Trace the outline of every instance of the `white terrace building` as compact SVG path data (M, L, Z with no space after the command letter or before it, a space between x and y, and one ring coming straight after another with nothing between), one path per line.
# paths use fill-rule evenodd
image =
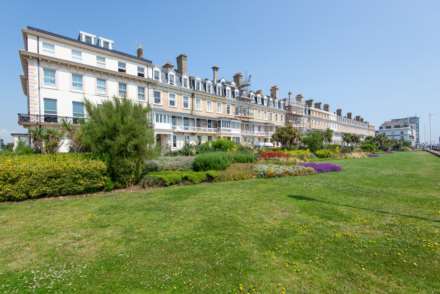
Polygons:
M28 109L26 114L19 114L19 124L27 128L38 125L57 127L64 119L75 124L81 122L86 116L84 105L84 97L98 104L117 96L133 100L152 109L151 116L154 127L156 142L165 148L173 150L181 148L185 143L198 144L220 137L228 138L239 143L254 145L270 144L270 138L277 127L290 123L306 130L332 128L338 133L351 132L366 136L374 134L374 130L370 133L371 126L359 119L344 118L319 107L312 107L301 102L287 103L288 99L280 99L278 87L273 86L270 91L270 95L265 95L262 90L252 91L248 80L238 72L231 81L219 78L219 69L216 65L212 67L213 74L211 79L190 75L186 55L179 55L176 60L177 66L169 63L159 66L144 58L142 49L138 48L134 56L114 49L115 45L112 40L84 32L80 32L78 38L74 39L27 26L23 31L24 49L20 50L20 55L23 71L21 78L23 90L28 99ZM302 109L299 114L294 113L292 105L299 105ZM64 150L68 148L68 144L64 144Z

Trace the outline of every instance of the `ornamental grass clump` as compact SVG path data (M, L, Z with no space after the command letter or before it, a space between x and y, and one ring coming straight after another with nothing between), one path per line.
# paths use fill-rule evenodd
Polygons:
M212 152L210 153L206 153L198 155L194 160L192 164L193 170L196 171L219 170L223 170L229 167L232 162L231 157L225 152Z
M302 166L312 168L314 169L316 173L334 172L338 172L342 170L341 166L331 163L321 163L313 162L310 162L302 164Z

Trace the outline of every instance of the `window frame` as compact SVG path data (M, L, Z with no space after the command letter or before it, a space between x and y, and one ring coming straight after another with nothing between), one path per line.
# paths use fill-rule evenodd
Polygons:
M99 78L96 78L96 93L99 95L106 95L107 93L107 80ZM99 81L103 81L104 82L104 86L103 90L105 91L101 91L102 89L103 88L99 87Z
M177 98L175 93L168 93L168 105L169 107L173 107L173 108L177 107ZM171 101L173 101L173 105L171 105ZM175 98L171 99L171 97L172 96Z
M82 51L78 49L71 49L71 56L72 60L77 61L82 61ZM79 57L77 54L74 53L79 53Z
M127 63L122 61L118 61L118 72L125 73L127 72Z
M45 54L46 53L53 55L55 54L55 44L45 41L42 41L42 50ZM47 48L48 45L51 48Z
M190 97L186 95L184 97L183 95L182 105L183 109L190 109ZM187 105L185 108L185 100L188 100L186 101Z
M137 66L137 76L140 77L145 77L145 67L141 66Z
M98 66L105 67L106 65L106 58L105 56L97 55L96 56L96 62Z
M162 104L161 93L160 91L155 90L153 93L153 103L157 105L161 105ZM158 97L159 99L157 103L156 101L156 97L157 99L156 94L159 93Z
M83 81L83 75L81 74L76 73L72 73L71 76L71 89L75 91L81 91L82 93L84 84ZM77 87L76 83L74 79L75 76L80 78L80 87Z
M145 101L145 87L143 86L138 86L137 89L137 95L138 93L137 97L139 101ZM142 90L142 91L139 90L143 89Z
M119 82L118 85L118 96L121 98L127 98L127 83L123 82ZM124 92L121 92L121 89L124 88L125 88L125 91ZM120 87L122 86L120 85L124 85L124 87ZM120 94L122 93L122 95Z
M55 88L56 86L57 79L56 78L56 70L52 68L46 67L44 68L43 69L43 85L46 87L50 87ZM53 78L51 76L50 80L49 82L49 78L45 75L50 72L53 72ZM53 79L53 83L52 80L52 78Z

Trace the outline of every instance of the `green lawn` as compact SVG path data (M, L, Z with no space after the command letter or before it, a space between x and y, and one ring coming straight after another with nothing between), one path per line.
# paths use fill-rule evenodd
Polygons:
M231 293L244 292L269 293L328 292L361 293L382 292L431 293L440 291L440 159L426 153L396 153L377 158L338 161L344 168L343 172L301 177L291 177L164 188L145 192L112 193L83 197L60 198L0 204L0 292L15 293L56 291L61 292L90 292L115 293L168 292Z

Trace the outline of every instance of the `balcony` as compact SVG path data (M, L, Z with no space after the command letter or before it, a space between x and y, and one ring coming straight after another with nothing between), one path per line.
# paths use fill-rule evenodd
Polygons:
M79 124L85 121L85 119L84 118L74 117L69 117L54 115L49 115L27 114L18 114L18 124L25 127L35 125L53 125L60 124L64 122L70 123L73 124Z

